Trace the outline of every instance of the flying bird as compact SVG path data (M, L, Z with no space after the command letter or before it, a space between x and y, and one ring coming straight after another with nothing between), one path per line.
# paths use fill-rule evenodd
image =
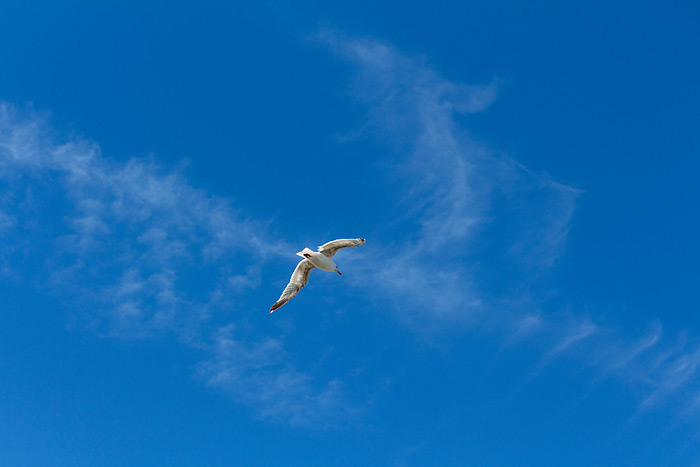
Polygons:
M270 313L275 311L297 295L300 290L308 283L310 273L312 269L317 268L325 271L336 272L342 275L334 261L333 258L337 251L344 248L355 247L364 244L366 240L363 238L355 239L339 239L331 241L319 247L317 253L307 248L296 254L304 258L297 265L292 275L289 283L285 288L281 296L271 307Z

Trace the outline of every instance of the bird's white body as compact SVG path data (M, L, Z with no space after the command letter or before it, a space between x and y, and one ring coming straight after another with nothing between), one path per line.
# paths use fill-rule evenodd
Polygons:
M325 271L336 272L337 270L337 266L333 260L333 259L319 252L315 252L305 247L302 251L297 253L297 255L307 259L317 268Z

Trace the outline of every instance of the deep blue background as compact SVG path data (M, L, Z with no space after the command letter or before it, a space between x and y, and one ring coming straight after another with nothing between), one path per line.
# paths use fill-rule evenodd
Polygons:
M316 40L320 28L383 41L410 57L421 57L448 81L474 84L499 83L497 99L485 112L455 117L477 144L582 191L569 226L569 235L557 263L529 285L537 309L565 309L607 325L627 343L662 322L664 338L684 340L691 350L697 342L700 217L698 171L700 9L694 3L592 2L580 5L558 2L356 2L343 6L311 1L299 5L162 2L61 2L5 1L0 7L0 99L15 106L48 113L57 135L97 141L104 157L119 165L134 157L151 158L167 170L180 167L189 185L231 202L242 215L266 222L272 235L296 243L381 232L405 182L385 176L381 162L390 150L366 137L349 143L338 142L363 124L368 107L352 93L354 68ZM616 379L584 358L569 356L537 370L547 345L537 341L504 351L498 337L483 331L457 332L438 345L425 339L354 289L339 292L348 302L344 314L319 316L336 282L317 274L297 300L309 309L285 307L295 329L287 350L301 359L323 346L337 346L333 358L349 366L313 373L318 380L334 378L364 361L372 376L359 376L357 399L372 399L355 425L296 427L255 418L251 408L207 387L195 372L207 352L183 345L170 334L144 339L108 338L74 317L72 306L20 279L3 278L0 284L0 462L5 465L273 465L687 465L698 461L696 405L672 394L652 410L642 405L654 383L625 376ZM275 282L250 299L257 306L267 307L293 266L293 257L275 271ZM275 327L261 317L250 318L263 336ZM30 262L16 265L31 272L41 266ZM236 321L234 313L217 319Z

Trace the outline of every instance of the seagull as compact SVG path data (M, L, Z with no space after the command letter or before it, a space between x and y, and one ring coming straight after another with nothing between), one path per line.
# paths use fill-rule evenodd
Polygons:
M281 307L298 294L301 289L308 283L310 273L312 269L317 268L325 271L336 272L342 275L332 258L338 250L350 247L356 247L365 243L365 238L359 238L355 239L339 239L331 241L319 247L317 253L307 248L296 254L304 258L299 262L294 271L289 282L278 300L271 306L270 314Z

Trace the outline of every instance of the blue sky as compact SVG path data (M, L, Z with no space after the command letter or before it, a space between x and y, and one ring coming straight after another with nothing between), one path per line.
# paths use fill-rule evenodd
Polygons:
M700 373L698 157L699 8L687 1L664 5L641 2L431 3L353 2L352 7L317 2L277 3L80 2L8 1L0 5L0 389L0 457L6 465L694 465L700 464ZM314 270L307 288L272 316L267 312L285 286L302 248L345 237L366 237L366 245L336 255L343 277Z

